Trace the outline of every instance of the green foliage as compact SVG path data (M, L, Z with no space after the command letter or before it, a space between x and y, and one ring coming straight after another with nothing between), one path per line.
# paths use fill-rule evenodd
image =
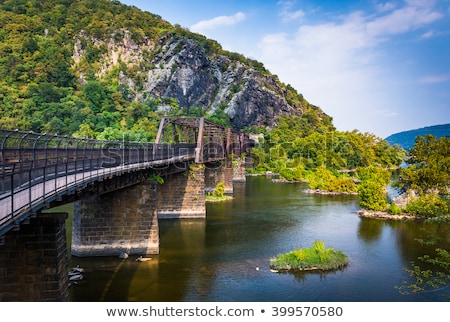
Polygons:
M402 169L396 185L403 192L412 190L420 195L437 192L443 195L448 195L448 187L450 180L450 138L446 137L442 137L437 140L433 135L427 135L424 137L417 137L413 148L408 151L408 159L406 160L408 167Z
M400 215L402 214L402 210L395 202L391 202L389 208L389 213L393 215Z
M385 189L385 185L381 184L374 180L368 180L364 181L358 185L358 189L359 203L362 208L375 211L383 211L387 209L388 204L387 197Z
M404 268L411 278L409 281L404 281L401 286L395 286L402 294L408 294L441 290L447 288L450 283L450 252L446 249L444 247L448 246L448 241L436 237L435 233L430 232L428 237L424 240L418 240L421 244L434 245L436 248L433 254L426 254L417 258L417 261L412 261L409 268ZM446 227L450 226L449 217L441 217L443 218L440 224ZM450 297L444 295L443 299L450 300ZM439 224L437 227L441 227Z
M349 193L356 192L357 187L355 181L351 177L344 175L335 173L328 169L324 165L314 170L309 172L308 178L309 184L310 189L316 189L333 192L345 192Z
M219 44L205 37L171 25L159 16L142 11L135 7L123 5L118 1L100 0L96 1L84 0L79 1L53 0L41 1L31 0L11 1L0 4L0 22L2 26L0 33L0 127L45 132L108 139L119 139L125 136L143 141L149 141L155 138L161 116L157 109L158 104L168 104L171 108L170 113L180 115L191 111L181 111L176 102L165 102L147 97L143 100L135 100L137 90L141 89L146 72L152 67L151 62L155 54L150 51L142 53L144 59L138 66L119 61L117 65L105 70L103 59L108 50L104 44L112 39L120 41L129 34L138 46L149 40L155 41L172 32L174 37L190 37L209 48L211 54L222 52ZM134 81L135 87L119 84L119 77L121 73ZM194 108L191 113L203 116L204 112ZM76 46L80 55L74 60L73 51ZM222 115L214 115L221 121L228 122ZM85 83L79 84L76 79L82 79Z
M406 212L427 218L427 222L434 224L438 227L444 226L445 230L449 224L450 202L448 198L450 157L450 138L442 137L437 140L433 135L427 135L423 137L417 137L414 146L408 152L407 167L401 169L399 178L395 185L399 188L401 192L405 192L412 196L405 208ZM450 280L450 255L448 251L448 239L438 247L436 235L432 233L424 240L418 240L428 245L436 245L434 253L418 257L419 263L411 261L411 267L404 270L412 277L412 281L405 281L401 286L397 287L401 293L406 294L421 292L429 292L434 290L448 287Z
M254 159L255 168L258 172L269 171L280 173L286 180L292 177L292 168L288 164L301 164L304 170L313 170L323 167L330 170L353 170L367 167L371 165L386 168L397 168L404 161L405 151L396 146L391 146L385 141L371 134L354 131L350 132L338 132L325 122L313 122L314 116L304 117L279 117L277 126L267 134L264 141L260 142L257 148L252 150L252 155ZM348 190L353 190L353 183L347 179L340 179L340 182L334 182L332 186L342 185ZM325 186L323 182L314 182L312 186ZM313 113L314 109L311 109L309 113ZM331 182L331 179L326 181Z
M218 198L222 198L224 196L225 192L225 183L222 181L218 183L217 184L213 192L212 191L212 196Z
M155 181L159 184L163 184L165 179L160 176L155 174L151 174L149 177L149 180L154 181Z
M270 259L270 268L277 270L327 270L340 269L344 267L348 264L348 257L340 251L336 251L332 248L326 248L324 242L320 240L316 240L311 248L298 249L288 253L279 255Z
M224 110L223 108L218 108L211 114L207 114L205 118L206 119L217 124L227 127L231 127L230 119L228 115Z
M442 216L450 214L450 202L440 197L437 193L431 194L432 193L425 195L413 198L407 203L405 211L408 213L430 217Z
M363 168L358 168L358 175L361 181L357 188L360 206L366 209L376 211L383 211L387 209L389 205L387 197L386 188L391 178L391 173L386 169L375 166L370 166Z
M357 173L358 176L360 180L365 181L370 180L374 181L378 181L385 186L390 183L392 175L392 173L387 169L379 166L373 165L370 166L358 168Z
M209 202L218 202L230 200L233 198L230 196L225 195L225 185L224 181L220 181L222 182L218 182L215 188L212 192L208 192L205 197L205 200Z

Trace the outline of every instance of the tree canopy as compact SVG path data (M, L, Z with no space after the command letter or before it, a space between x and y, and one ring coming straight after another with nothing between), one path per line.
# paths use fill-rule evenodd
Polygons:
M407 167L402 170L397 185L403 193L409 190L414 191L421 195L435 192L444 195L449 195L450 173L450 138L446 137L442 137L438 139L433 135L417 136L414 146L408 152L408 158L406 159Z

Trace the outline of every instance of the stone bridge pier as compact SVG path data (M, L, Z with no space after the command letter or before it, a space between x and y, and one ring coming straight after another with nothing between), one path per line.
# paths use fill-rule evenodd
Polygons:
M227 193L232 193L233 179L242 180L242 168L234 163L229 163L227 167L225 162L218 164L210 164L206 165L193 163L187 164L185 171L164 175L162 184L149 180L115 191L89 197L75 203L73 219L72 247L71 251L73 255L82 257L89 256L117 256L122 252L132 255L159 254L159 234L158 219L206 218L205 190L214 189L218 182L224 181Z
M122 251L130 255L135 254L155 254L159 252L159 233L157 215L157 185L155 181L146 180L146 181L115 191L93 196L75 202L74 208L72 230L72 255L83 257L94 256L118 256Z
M41 214L20 225L19 229L8 232L3 238L0 247L0 302L44 301L69 301L68 282L68 263L66 233L65 222L67 217L67 213L53 213L51 214Z
M232 193L233 181L244 179L241 164L229 163L204 165L195 163L186 164L186 171L165 175L163 184L149 179L114 191L94 195L75 201L72 228L72 255L81 257L98 256L117 256L122 252L132 255L159 254L159 234L158 219L206 218L205 190L215 187L218 182L224 181L227 193ZM10 231L0 239L0 301L69 301L68 282L68 253L66 235L66 213L39 213L20 225L19 229Z

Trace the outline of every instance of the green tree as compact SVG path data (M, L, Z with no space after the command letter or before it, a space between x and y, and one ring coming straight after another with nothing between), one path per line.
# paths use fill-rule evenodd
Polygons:
M391 179L391 172L386 169L373 165L368 167L358 169L358 175L361 180L357 187L357 191L358 193L360 206L366 209L376 211L385 211L389 206L386 189Z
M401 192L405 192L412 190L416 192L420 195L436 192L443 195L447 195L450 181L450 138L446 137L442 137L438 140L432 135L427 135L424 137L417 137L413 148L408 151L408 157L406 161L408 166L402 169L399 178L394 186L399 188Z
M411 199L406 206L407 212L424 216L427 222L434 224L437 229L443 228L447 230L450 223L449 213L450 205L448 197L450 180L449 176L450 158L450 138L442 137L438 140L432 135L427 135L423 137L417 137L414 146L408 152L407 167L402 169L396 185L402 192L415 192L418 196ZM418 257L416 261L411 262L411 266L405 269L413 281L406 281L398 288L400 292L407 294L434 290L447 287L450 283L450 254L448 250L448 240L438 240L435 233L430 233L427 237L417 242L434 245L435 249L433 253Z

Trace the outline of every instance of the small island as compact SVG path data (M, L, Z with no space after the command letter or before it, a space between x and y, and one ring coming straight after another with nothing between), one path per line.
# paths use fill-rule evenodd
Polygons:
M233 197L225 194L225 183L222 181L218 183L217 184L214 190L207 193L206 193L205 197L205 201L208 202L220 202L229 200L233 199Z
M322 270L320 271L341 269L348 265L348 257L343 252L334 250L333 248L326 249L324 241L319 240L314 242L311 248L298 249L288 253L282 254L270 259L270 269L274 271L303 271Z

